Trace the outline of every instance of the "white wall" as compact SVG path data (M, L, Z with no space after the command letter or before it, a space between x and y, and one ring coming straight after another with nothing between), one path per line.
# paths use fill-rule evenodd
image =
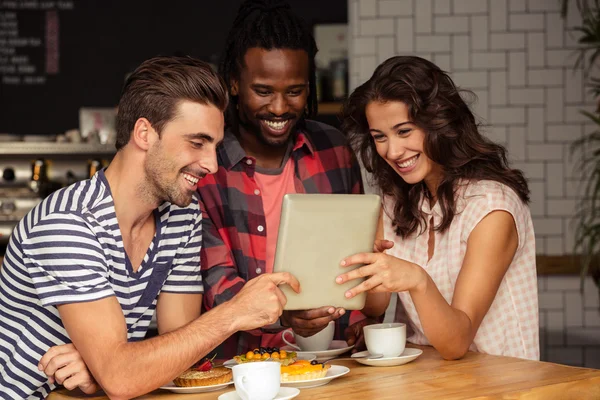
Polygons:
M369 78L377 65L393 55L419 55L434 62L449 73L457 85L472 90L479 98L473 109L482 123L488 125L485 134L506 146L514 166L524 171L530 183L532 199L531 209L536 233L537 254L549 255L570 254L573 250L573 219L581 178L570 154L571 142L595 128L579 111L595 109L595 101L585 90L582 70L572 70L576 59L576 37L571 28L580 24L579 13L572 7L566 20L560 17L560 0L348 0L350 40L350 85L352 89ZM550 361L600 368L600 321L598 292L591 279L587 280L584 295L579 290L579 277L539 277L542 358ZM389 309L388 318L394 313Z

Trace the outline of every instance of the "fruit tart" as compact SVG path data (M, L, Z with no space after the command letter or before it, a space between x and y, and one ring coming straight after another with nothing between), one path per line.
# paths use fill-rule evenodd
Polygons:
M281 382L292 382L324 378L331 366L313 361L299 360L289 365L281 367Z
M275 347L262 347L249 351L245 354L234 356L234 360L239 364L242 363L262 361L279 361L284 366L289 365L295 362L297 356L296 352L288 352Z
M232 381L232 373L231 369L224 367L214 367L212 362L214 358L214 355L212 359L205 358L196 366L185 372L173 380L174 386L183 387L207 386L228 383Z

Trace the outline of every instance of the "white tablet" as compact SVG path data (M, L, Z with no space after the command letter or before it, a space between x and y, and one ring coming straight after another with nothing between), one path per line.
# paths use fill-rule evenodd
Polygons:
M340 267L341 259L360 252L372 252L381 203L379 195L365 194L286 194L283 201L274 265L274 272L286 271L291 273L300 281L301 293L297 294L287 285L282 285L281 289L288 299L284 310L304 310L327 306L342 307L349 310L361 310L364 306L366 297L364 293L348 300L343 294L349 289L359 284L361 280L354 280L340 285L334 281L339 274L360 266Z

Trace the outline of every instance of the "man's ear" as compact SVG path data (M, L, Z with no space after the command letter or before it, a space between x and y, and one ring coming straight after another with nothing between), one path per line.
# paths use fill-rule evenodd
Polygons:
M230 94L233 96L237 96L239 92L239 81L235 80L231 80L230 87Z
M135 122L134 128L132 132L130 141L133 141L137 147L144 150L148 150L152 145L156 139L156 134L149 121L145 118L140 118Z

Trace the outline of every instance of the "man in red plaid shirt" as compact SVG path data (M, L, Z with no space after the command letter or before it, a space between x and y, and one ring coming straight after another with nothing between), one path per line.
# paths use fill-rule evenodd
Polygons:
M314 39L302 20L293 14L288 4L280 1L259 0L242 3L228 38L224 54L219 69L229 87L231 100L223 143L217 151L219 167L217 173L206 177L198 185L204 211L201 262L205 288L204 309L211 309L229 300L252 278L272 272L282 199L286 193L363 193L359 164L342 134L332 127L306 118L316 114L315 56L317 49ZM342 309L327 306L313 310L284 312L280 320L281 326L289 327L302 336L309 336L320 331L331 321L336 321L336 337L344 340L344 331L349 325L349 315ZM264 329L235 334L218 349L219 357L231 357L259 347L281 347L281 331L268 333ZM354 329L347 329L349 343L355 342ZM353 311L352 320L363 319L362 314Z

